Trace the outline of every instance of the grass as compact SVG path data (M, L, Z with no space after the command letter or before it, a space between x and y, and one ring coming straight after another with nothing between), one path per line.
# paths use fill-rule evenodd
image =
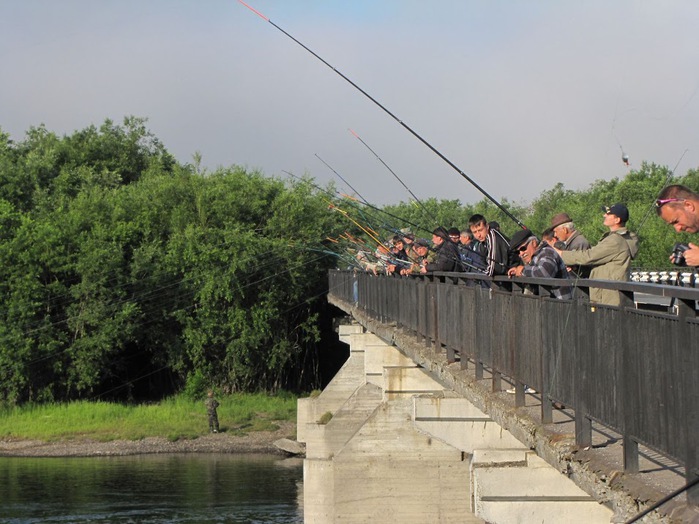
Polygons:
M136 440L152 436L161 436L173 440L196 437L208 433L208 419L203 400L190 400L180 395L154 404L129 405L105 402L79 401L62 404L44 404L0 409L0 438L25 439L55 441L88 438L103 441L119 439ZM296 398L288 394L275 395L260 394L235 394L219 397L218 417L222 431L240 435L254 431L273 430L278 428L275 422L296 419Z

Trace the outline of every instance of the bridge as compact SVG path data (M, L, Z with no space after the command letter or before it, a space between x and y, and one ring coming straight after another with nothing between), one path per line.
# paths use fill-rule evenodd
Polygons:
M561 280L490 277L467 273L442 273L406 278L347 271L330 272L328 300L352 318L348 326L341 326L341 336L351 344L350 359L318 398L300 400L298 440L306 442L305 483L306 492L323 493L320 500L305 499L306 522L371 522L372 500L381 500L384 522L544 522L626 522L647 511L641 522L693 522L699 519L699 411L698 290L690 287L589 280L571 281L575 299L568 301L554 299L551 292ZM620 307L589 304L589 287L618 290L623 300Z

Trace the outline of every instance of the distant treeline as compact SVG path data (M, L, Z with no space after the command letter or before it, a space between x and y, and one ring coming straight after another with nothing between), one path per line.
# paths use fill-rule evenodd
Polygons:
M568 190L562 182L544 192L530 204L515 203L504 198L499 202L538 236L551 225L551 217L564 211L571 216L576 226L594 246L608 230L603 225L602 206L620 202L626 204L631 215L627 226L631 231L638 232L640 239L640 248L638 256L632 263L633 268L651 269L674 268L669 261L669 255L675 242L698 242L696 235L679 234L657 217L653 203L665 184L682 184L699 191L699 171L692 169L682 176L674 176L668 167L643 162L638 170L630 170L624 179L598 180L582 191ZM510 236L518 229L517 225L486 198L473 205L463 205L457 200L438 200L432 199L422 200L423 207L409 203L387 206L386 210L415 224L438 223L447 227L466 228L470 216L476 213L482 214L490 221L497 221L506 235ZM423 229L418 235L430 238L429 233Z
M129 117L120 126L110 121L61 137L41 126L30 129L20 142L0 130L0 401L8 404L77 399L157 399L169 393L215 386L226 392L317 388L320 345L320 318L324 313L328 268L346 266L355 244L347 239L363 238L368 245L412 223L420 237L437 225L464 227L474 211L499 221L507 234L517 227L486 200L470 206L454 201L423 200L429 213L409 202L385 208L391 215L343 197L332 185L322 189L307 178L281 180L235 166L208 171L202 168L197 154L191 163L181 165L146 128L144 119ZM668 176L667 168L645 164L622 180L600 181L581 193L557 185L528 206L502 202L536 233L544 229L554 213L567 211L593 243L602 233L600 205L625 201L631 212L630 229L635 230ZM671 245L680 238L651 212L640 233L642 244L637 266L665 268ZM691 170L685 177L671 179L699 190L699 174Z

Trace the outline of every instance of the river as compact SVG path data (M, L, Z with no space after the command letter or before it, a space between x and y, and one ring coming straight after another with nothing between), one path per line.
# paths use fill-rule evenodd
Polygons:
M164 454L119 457L61 458L0 458L0 522L16 524L35 523L220 523L303 523L302 496L303 465L301 460L266 455L214 454Z

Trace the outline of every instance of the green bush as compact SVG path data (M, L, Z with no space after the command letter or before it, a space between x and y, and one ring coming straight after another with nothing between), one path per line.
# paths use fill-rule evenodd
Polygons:
M198 369L187 377L186 383L183 392L184 397L191 400L199 400L206 397L207 392L210 386L207 380Z

